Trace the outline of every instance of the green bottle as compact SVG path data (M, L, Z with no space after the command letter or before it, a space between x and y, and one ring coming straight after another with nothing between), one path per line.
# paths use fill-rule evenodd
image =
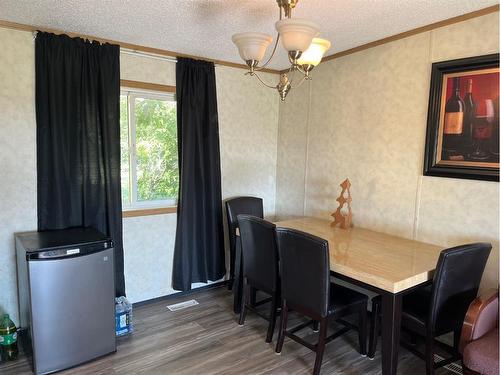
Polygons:
M2 361L12 360L16 359L18 354L17 337L17 330L14 322L10 319L8 314L4 314L3 318L0 322L0 357Z

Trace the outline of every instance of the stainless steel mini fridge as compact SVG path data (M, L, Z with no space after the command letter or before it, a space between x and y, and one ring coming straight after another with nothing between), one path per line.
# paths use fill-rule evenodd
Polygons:
M114 252L112 240L92 228L74 228L65 230L22 233L16 234L16 247L20 312L21 341L27 354L31 358L35 374L45 374L69 368L103 355L116 351L115 334L114 303L115 292L114 283Z

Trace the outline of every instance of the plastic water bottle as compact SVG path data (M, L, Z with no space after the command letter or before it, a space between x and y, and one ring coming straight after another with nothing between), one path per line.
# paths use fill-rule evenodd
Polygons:
M16 359L18 355L17 336L17 329L13 321L10 319L8 314L4 314L3 318L0 322L0 357L2 361L12 360Z
M115 324L116 336L121 336L129 334L133 332L132 311L132 306L124 296L115 298Z

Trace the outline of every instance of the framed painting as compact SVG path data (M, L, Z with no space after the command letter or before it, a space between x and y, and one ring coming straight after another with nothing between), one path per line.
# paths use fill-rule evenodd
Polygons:
M488 55L436 63L432 65L424 165L424 175L458 178L499 181L499 54Z

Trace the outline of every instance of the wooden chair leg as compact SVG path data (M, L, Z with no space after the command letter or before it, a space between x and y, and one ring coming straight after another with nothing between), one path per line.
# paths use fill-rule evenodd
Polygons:
M319 340L316 349L316 357L314 366L313 375L319 375L321 368L323 355L326 343L327 327L327 319L323 318L320 322L319 336Z
M377 303L372 303L371 321L370 328L369 348L368 357L372 359L374 358L376 350L379 332L379 326L380 318L379 320L380 310L380 305Z
M414 332L410 332L409 335L409 343L412 345L417 345L417 336Z
M453 346L455 353L459 353L459 348L461 331L462 327L458 327L454 330L453 345Z
M426 364L426 375L434 375L434 338L432 335L428 334L426 338L425 360Z
M359 349L359 353L363 356L367 355L366 354L366 336L367 324L366 320L367 310L367 305L368 304L364 303L361 308L359 312L358 325Z
M230 249L230 268L229 279L227 284L228 290L230 290L231 291L233 286L235 275L235 250L232 246Z
M281 353L284 341L286 328L287 328L288 318L288 308L286 304L286 301L283 301L282 305L281 314L280 326L277 343L275 351L277 353Z
M462 365L462 371L463 375L482 375L479 373L469 369L463 365L463 362Z
M250 306L255 307L257 300L257 289L253 287L250 287L249 298L250 296Z
M249 291L250 287L246 278L244 278L243 283L244 284L242 290L241 306L239 322L239 326L243 326L245 321L246 316L247 308L246 309L248 303Z
M272 342L272 339L274 332L276 321L278 305L279 304L278 293L274 293L272 297L272 299L270 309L270 317L266 338L266 342L268 343Z
M315 320L314 319L312 326L312 328L314 332L318 332L319 328L319 322Z

